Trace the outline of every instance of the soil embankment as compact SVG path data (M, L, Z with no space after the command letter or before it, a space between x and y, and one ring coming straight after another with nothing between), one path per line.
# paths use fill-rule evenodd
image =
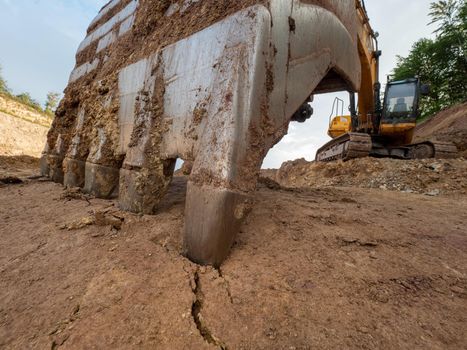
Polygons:
M50 119L46 116L20 103L0 94L0 155L15 156L19 156L24 155L28 156L39 157L44 148L48 130L50 126Z
M432 194L467 194L467 161L463 159L435 159L404 161L393 159L384 159L365 158L351 160L347 162L318 163L314 162L308 162L302 159L284 163L278 171L265 173L269 178L277 182L282 186L294 188L311 187L347 187L370 188L399 191L409 193Z
M461 156L467 157L467 103L465 103L442 111L435 116L417 126L415 134L415 142L422 141L430 139L441 141L453 142L457 147Z

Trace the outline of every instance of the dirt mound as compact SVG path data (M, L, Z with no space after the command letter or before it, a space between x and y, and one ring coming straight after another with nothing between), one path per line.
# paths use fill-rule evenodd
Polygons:
M437 195L437 194L460 193L465 194L467 190L467 181L465 175L467 171L467 161L463 159L436 160L434 159L409 161L405 160L364 158L343 162L319 163L306 161L302 159L284 163L278 171L273 174L272 179L278 182L283 187L321 187L338 186L368 188L374 188Z
M418 125L415 131L415 141L418 142L426 140L433 140L453 142L457 146L461 156L467 157L467 102L442 111L425 122Z

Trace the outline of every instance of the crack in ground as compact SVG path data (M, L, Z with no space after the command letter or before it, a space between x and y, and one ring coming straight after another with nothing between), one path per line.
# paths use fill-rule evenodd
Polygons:
M81 308L78 303L74 308L69 318L59 323L54 330L53 330L48 334L56 337L52 342L51 346L51 350L56 350L60 347L64 345L67 340L69 339L70 335L69 333L63 333L66 327L69 327L69 325L76 321L79 316L80 308Z
M229 298L230 303L233 304L233 299L230 288L230 284L228 280L224 277L220 266L217 270L220 278L224 281L226 289L227 294Z
M228 350L227 346L221 341L215 337L204 323L201 313L203 306L203 300L204 296L201 289L201 284L198 269L194 274L194 281L195 285L193 291L195 299L192 305L192 309L191 313L194 321L200 334L207 343L217 346L221 350Z

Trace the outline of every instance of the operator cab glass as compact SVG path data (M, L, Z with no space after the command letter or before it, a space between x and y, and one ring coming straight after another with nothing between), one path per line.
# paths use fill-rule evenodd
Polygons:
M415 109L417 92L417 82L404 82L402 83L395 83L388 85L385 100L385 104L386 108L383 112L383 122L390 123L408 123L416 121L417 113Z

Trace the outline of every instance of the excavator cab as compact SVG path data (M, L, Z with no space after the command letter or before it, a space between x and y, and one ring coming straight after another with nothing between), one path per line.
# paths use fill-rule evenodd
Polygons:
M418 79L408 79L408 80L392 82L387 84L383 108L382 122L395 124L398 123L411 123L416 121L418 114L419 90L419 84Z
M401 81L388 82L385 93L380 126L380 135L395 140L399 140L403 143L407 144L411 143L413 136L413 132L416 126L416 121L418 116L419 108L420 84L419 79L415 78Z

